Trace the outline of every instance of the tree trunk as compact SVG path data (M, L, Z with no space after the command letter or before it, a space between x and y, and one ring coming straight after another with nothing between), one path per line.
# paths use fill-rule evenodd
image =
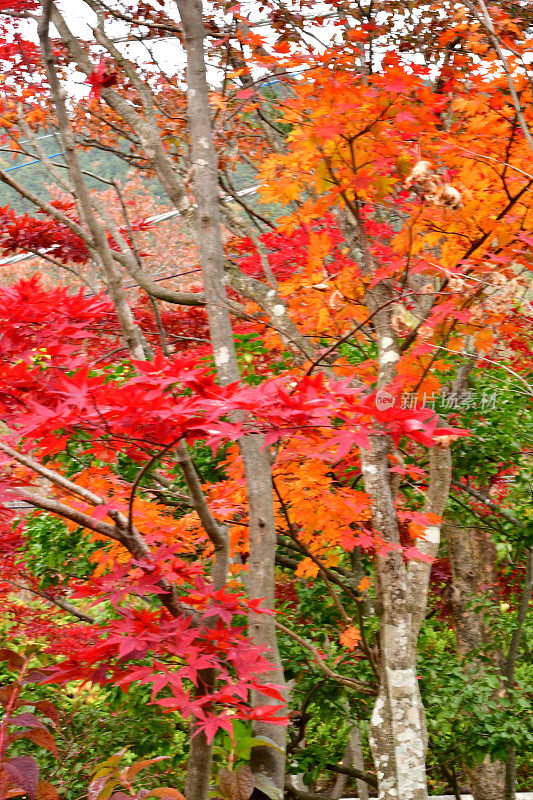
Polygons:
M41 0L43 13L39 23L38 30L42 56L48 79L53 100L63 147L65 160L80 214L80 218L84 219L90 235L91 243L88 247L92 257L101 270L103 279L115 308L125 342L133 358L143 360L151 354L150 348L135 321L122 285L121 275L115 264L104 226L97 219L89 191L80 167L73 133L65 100L65 96L60 83L54 54L49 34L49 27L53 4L51 0Z
M533 546L527 550L526 573L523 584L521 598L518 610L516 626L512 635L503 673L506 684L506 694L508 698L512 697L514 686L515 667L525 623L529 607L533 585ZM507 756L505 776L505 800L516 800L516 750L512 745L507 748Z
M393 551L385 555L377 555L375 562L376 586L376 609L380 625L381 677L379 692L372 716L369 740L377 771L380 800L428 800L425 767L426 736L425 717L416 676L416 651L413 645L412 629L413 625L407 569L399 552ZM388 444L385 437L373 436L372 441L372 452L362 451L363 472L366 490L374 501L373 526L388 542L399 543L399 533L390 485L387 456Z
M245 469L249 512L249 540L250 552L248 589L251 599L264 598L262 606L274 610L276 531L272 495L273 491L269 453L262 448L262 437L255 436L242 439L240 447ZM255 736L265 736L273 740L282 751L269 747L253 747L251 755L251 767L255 776L261 775L273 783L282 795L285 783L285 768L286 726L269 724L256 720L253 727ZM250 635L254 643L267 648L267 656L272 664L272 671L263 675L262 680L275 683L281 688L285 687L284 673L278 648L274 615L257 614L251 616L249 626ZM253 705L279 705L280 702L254 691L252 699Z
M362 772L365 771L361 742L359 725L357 721L350 731L348 744L342 764L343 767L349 767L353 766ZM338 800L345 794L346 787L348 780L348 775L340 773L337 778L331 797ZM357 780L357 794L358 800L369 800L368 788L368 784L361 780Z
M430 568L428 564L413 561L406 567L401 553L395 549L377 555L375 561L376 595L376 611L380 626L381 671L379 692L371 720L369 740L376 767L380 800L428 800L425 764L427 737L425 715L416 675L416 645L420 626L426 612ZM389 280L373 281L376 271L369 239L357 206L347 201L350 211L344 210L340 216L341 229L368 283L365 293L365 302L372 319L379 349L379 377L376 389L386 392L396 379L396 366L400 358L397 334L392 325L393 286ZM396 451L393 440L387 435L374 435L370 437L371 450L360 449L364 487L371 499L373 528L388 544L398 547L400 538L394 498L397 488L390 470L389 456ZM448 499L451 474L450 451L433 448L430 458L430 471L426 511L442 515ZM440 538L439 526L429 526L418 548L430 556L436 555Z
M497 673L501 672L503 657L501 650L494 648L490 629L485 620L485 614L480 613L471 603L481 596L488 596L495 606L495 614L498 601L496 567L496 549L485 531L470 527L466 528L447 523L444 527L444 534L448 545L452 574L451 615L457 642L458 653L465 658L473 651L481 647L491 647L491 659ZM491 762L488 757L481 763L470 767L466 770L475 800L498 800L504 796L505 766L500 762ZM495 692L495 696L501 695L504 689L503 682Z
M466 772L470 785L471 792L475 800L502 800L503 797L505 777L505 765L501 762L492 762L487 755L483 762L467 769Z
M240 373L235 350L224 277L224 254L219 204L218 161L213 138L204 54L204 29L201 0L176 0L184 32L187 58L188 118L191 139L194 176L194 194L198 209L198 239L207 310L215 363L220 381L224 384L240 380ZM249 516L251 595L253 599L264 598L264 608L274 608L274 575L276 536L270 460L260 436L242 437L239 444L245 470ZM286 726L255 722L254 735L266 735L273 739L281 750L268 747L257 747L252 749L252 769L258 781L265 780L271 783L281 796L284 787ZM253 615L250 621L250 635L254 643L268 647L273 670L262 677L263 681L276 683L282 688L285 682L278 650L274 615ZM254 706L272 704L273 700L256 692L252 700ZM210 753L205 747L202 764L204 771L209 771ZM193 800L201 800L196 793Z

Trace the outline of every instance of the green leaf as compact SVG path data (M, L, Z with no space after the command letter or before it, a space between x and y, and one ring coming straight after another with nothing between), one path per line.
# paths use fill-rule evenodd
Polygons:
M116 777L112 777L108 774L106 774L93 780L89 785L87 792L87 796L88 800L108 800L119 782Z
M235 754L239 757L245 759L249 759L251 747L260 746L264 746L273 748L284 754L285 753L284 749L280 747L272 740L267 737L261 737L247 736L238 740L235 746Z
M117 769L123 757L129 748L124 746L121 750L114 754L96 767L93 774L96 775L100 774L104 774L104 769L108 774Z
M254 775L255 781L255 786L272 800L283 800L283 791L275 785L275 783L267 776L261 773L259 773Z
M264 736L258 737L253 737L253 745L251 746L261 745L273 748L281 753L285 754L285 749L276 744L273 740L268 737Z

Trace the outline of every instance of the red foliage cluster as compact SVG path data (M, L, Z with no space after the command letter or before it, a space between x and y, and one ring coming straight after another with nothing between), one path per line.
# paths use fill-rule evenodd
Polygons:
M396 439L403 435L426 445L456 431L438 428L438 419L430 409L377 408L375 397L351 386L351 380L330 382L320 373L300 377L269 377L257 386L218 384L210 365L201 362L197 349L168 358L158 355L150 362L134 362L116 378L112 360L95 363L94 348L102 345L102 334L108 331L110 342L116 335L116 320L108 300L63 288L44 290L37 277L0 290L0 320L5 334L0 344L0 393L2 412L15 445L30 441L42 454L58 454L72 435L88 432L92 455L107 460L121 451L142 465L150 454L181 440L206 442L215 448L248 432L261 431L268 445L288 436L310 441L316 455L328 460L347 456L354 444L368 446L368 434L377 429L390 432ZM104 596L115 602L116 618L109 619L104 633L92 625L72 636L64 626L59 637L52 618L35 620L39 631L47 626L51 652L67 657L49 676L50 681L87 680L117 683L126 687L134 680L153 685L153 702L186 715L193 713L210 738L220 726L230 730L231 715L272 721L278 712L277 706L260 706L251 710L248 704L250 690L257 689L262 673L271 669L263 653L244 636L242 623L250 613L263 613L259 605L230 590L214 591L205 579L202 567L180 558L181 542L170 547L147 530L144 540L152 550L150 562L137 559L120 563L84 587L71 585L73 593L97 600ZM128 605L128 596L160 596L167 584L176 587L185 613L173 618L166 610L144 611ZM179 314L173 324L178 336L207 332L204 311L195 309ZM191 691L203 669L214 669L218 679L216 693L198 697ZM101 521L117 503L91 505L84 500L70 496L68 504ZM4 484L16 498L17 487L33 479L14 470L4 477ZM277 688L261 683L261 694L283 702ZM137 311L147 328L153 324L141 307ZM404 548L406 558L421 556L414 547ZM11 538L6 526L3 537L8 545ZM223 705L224 713L212 712Z
M164 306L160 312L161 322L165 331L167 343L172 346L174 351L181 352L193 349L198 356L211 353L207 315L205 309L197 306L168 308ZM135 320L154 348L161 348L161 343L154 313L148 297L141 297L133 309Z
M300 269L303 263L304 254L309 253L309 246L310 234L326 232L330 238L331 248L330 258L323 264L329 274L335 275L342 271L348 264L353 265L352 261L341 249L343 245L343 238L340 230L335 220L331 214L326 214L323 219L310 225L302 226L289 234L276 231L262 234L259 238L268 251L269 263L273 273L278 279L288 278ZM265 278L259 255L251 239L245 237L234 246L239 254L239 267L242 272L259 279Z
M87 347L97 339L101 341L103 334L113 335L117 329L116 314L112 305L103 294L93 297L68 287L56 287L45 291L42 286L38 275L9 287L2 287L0 294L0 323L2 327L2 338L0 342L0 360L6 364L21 360L28 364L40 353L46 354L46 358L57 366L62 365L71 369L88 360Z
M171 570L180 586L180 602L185 610L181 617L173 617L164 609L153 610L116 606L117 618L110 620L100 635L95 637L95 628L89 625L82 629L77 625L67 648L64 641L59 651L67 658L48 671L47 682L64 683L73 680L86 680L103 685L109 683L122 686L126 691L133 681L152 685L152 702L168 711L179 710L184 717L194 714L210 739L220 727L231 732L231 718L236 712L240 718L272 720L280 709L277 705L249 709L248 693L259 686L259 676L272 669L261 648L252 645L244 635L244 626L234 624L235 616L245 619L250 612L265 613L257 601L249 601L241 594L224 590L215 591L188 563L172 555L172 550L167 548L162 556L149 563L134 561L106 576L106 584L116 587L118 577L123 592L134 591L136 595L162 593L156 582ZM214 669L219 680L219 687L212 695L196 696L191 692L192 686L198 684L201 670ZM279 690L273 685L261 683L261 693L283 703ZM228 710L215 716L207 707L219 701Z
M15 580L22 570L21 559L21 551L24 545L24 539L22 525L13 526L14 513L3 504L0 508L0 539L1 543L0 554L0 593L10 594L13 588L12 581ZM8 496L4 496L0 493L1 503L9 502L13 499Z
M90 97L100 100L101 89L115 85L118 78L116 72L112 69L110 69L106 59L102 58L99 63L97 68L88 76L87 81L91 86Z
M20 65L30 71L34 70L39 62L40 56L40 48L34 43L23 39L19 34L15 34L12 41L5 41L0 46L0 61L7 61L12 63L16 67ZM16 6L38 7L37 0L34 3L27 0L20 0L20 2L9 2L9 0L2 0L0 3L0 13L6 5L12 10L17 11Z
M33 11L39 8L39 4L38 0L0 0L0 12L6 12L23 13L27 11Z
M63 263L85 263L90 256L85 243L66 225L57 221L47 214L43 219L19 214L9 207L0 208L0 223L2 231L0 235L0 248L3 254L7 256L27 251L32 252L45 251L50 255Z

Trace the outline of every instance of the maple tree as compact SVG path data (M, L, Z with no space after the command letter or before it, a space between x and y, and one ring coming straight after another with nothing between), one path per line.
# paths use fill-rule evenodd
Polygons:
M3 208L0 246L6 256L29 251L89 282L96 295L33 277L0 288L1 354L3 593L24 589L56 608L21 620L14 605L12 631L28 637L37 621L53 660L42 679L53 685L86 680L105 688L148 685L152 703L192 721L184 794L187 800L205 800L209 791L214 738L235 733L236 719L253 724L248 764L235 765L235 746L216 780L227 800L307 795L302 783L306 728L323 687L343 694L335 713L350 722L342 769L329 758L321 770L357 779L360 795L377 784L381 798L421 800L427 796L426 752L436 733L420 696L438 718L423 674L422 644L431 640L428 601L453 632L466 677L476 675L479 704L507 710L522 697L514 679L531 585L531 542L525 506L527 438L507 432L496 445L491 432L502 423L491 403L499 385L514 399L524 428L531 356L527 274L531 264L531 13L520 4L472 2L428 3L343 3L261 3L259 21L240 3L176 2L178 14L152 3L120 4L84 0L94 26L86 40L71 32L68 8L48 0L0 4L6 37L1 121L4 149L39 159L56 191L45 201L2 168L0 179L35 205L35 216ZM518 736L503 729L500 737L474 746L459 763L477 800L514 796ZM88 557L78 575L67 560L56 569L56 582L43 587L32 560L32 521L12 508L14 500L66 522L61 531ZM135 171L129 186L90 190L78 154L91 145L113 151ZM162 246L152 231L144 180L157 180L181 223ZM513 627L505 632L497 604L511 556L524 574L512 593ZM120 784L136 792L113 755L89 791L103 800ZM164 68L155 45L168 36L186 59L186 74ZM42 126L53 126L62 144L63 161L53 162L38 143ZM373 703L368 740L375 771L365 769L357 719ZM193 281L164 271L170 250L171 261L201 269ZM237 187L244 168L252 172L257 197L241 195ZM85 78L83 97L69 98L74 69ZM472 604L481 599L491 610L491 625ZM131 42L144 41L150 57L137 56ZM209 87L207 64L224 77ZM515 480L507 509L505 475ZM457 774L444 768L445 779L457 790Z

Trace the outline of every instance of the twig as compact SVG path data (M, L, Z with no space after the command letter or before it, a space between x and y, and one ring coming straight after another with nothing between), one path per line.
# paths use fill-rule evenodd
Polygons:
M491 501L478 491L470 486L451 480L452 485L457 488L469 494L473 497L487 506L513 524L519 527L524 527L524 523L521 522L515 517Z
M377 688L371 685L362 683L341 675L328 667L324 660L316 648L300 636L288 628L278 621L276 621L276 628L291 638L311 653L316 661L318 667L326 676L336 682L365 694L375 696L377 695Z

